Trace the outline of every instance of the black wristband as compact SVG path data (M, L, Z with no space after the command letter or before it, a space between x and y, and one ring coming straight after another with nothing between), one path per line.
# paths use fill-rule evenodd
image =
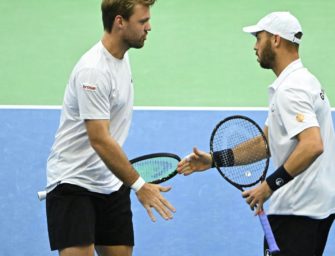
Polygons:
M286 170L282 164L276 171L266 178L266 181L269 186L273 192L280 188L293 179L293 178Z
M212 157L212 168L216 167L215 166L215 161L219 168L220 167L227 167L234 166L234 157L233 150L231 149L223 149L225 150L213 152Z

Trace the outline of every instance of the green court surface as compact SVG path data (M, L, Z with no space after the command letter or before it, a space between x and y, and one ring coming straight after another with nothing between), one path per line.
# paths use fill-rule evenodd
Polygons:
M242 0L230 1L222 0L194 1L176 0L158 0L151 11L152 17L151 23L152 29L144 48L140 50L130 50L135 88L135 106L225 106L238 107L243 106L262 107L267 105L267 86L275 77L271 71L260 69L253 50L255 39L251 36L242 32L242 26L253 24L270 11L289 10L300 19L304 32L303 42L301 46L301 56L305 65L320 79L332 103L335 104L334 79L335 54L332 50L332 43L335 38L334 28L335 20L334 12L335 0L283 0L279 1L261 0ZM15 1L1 0L0 5L1 14L0 19L0 79L0 105L61 105L64 89L69 75L75 63L82 54L101 38L102 30L100 14L100 1L95 0L19 0Z

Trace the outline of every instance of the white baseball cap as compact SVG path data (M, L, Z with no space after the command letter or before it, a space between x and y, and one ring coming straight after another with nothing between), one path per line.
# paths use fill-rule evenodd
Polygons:
M277 35L287 40L297 44L300 44L301 39L297 38L296 34L300 32L302 33L302 29L300 24L296 17L295 17L289 12L272 12L264 17L255 25L244 27L243 30L245 32L250 33L255 36L257 32L266 31L272 34Z

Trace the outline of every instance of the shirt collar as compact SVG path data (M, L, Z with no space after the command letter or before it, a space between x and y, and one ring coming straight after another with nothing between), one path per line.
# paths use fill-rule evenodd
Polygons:
M277 78L269 87L270 88L274 89L272 90L277 90L277 89L280 85L287 77L289 75L297 70L304 67L303 66L303 65L300 58L290 63L281 73Z

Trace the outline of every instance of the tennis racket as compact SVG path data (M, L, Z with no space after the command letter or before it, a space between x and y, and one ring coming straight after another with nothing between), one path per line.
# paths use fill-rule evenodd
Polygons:
M235 115L226 118L218 123L211 134L210 143L210 153L212 154L214 165L224 179L241 191L244 191L244 188L251 187L264 180L268 169L270 154L267 141L265 135L262 130L255 121L245 116ZM271 254L280 250L277 245L266 214L264 211L258 214Z
M155 153L153 154L149 154L138 157L130 160L130 162L134 168L145 181L149 183L158 184L166 181L174 177L177 173L177 166L179 161L181 160L179 156L169 153ZM38 196L39 200L44 200L46 197L46 191L39 191Z
M130 162L134 168L146 182L150 183L157 184L164 182L174 177L177 173L177 166L180 160L181 160L179 156L169 153L155 153L141 156L130 160Z

